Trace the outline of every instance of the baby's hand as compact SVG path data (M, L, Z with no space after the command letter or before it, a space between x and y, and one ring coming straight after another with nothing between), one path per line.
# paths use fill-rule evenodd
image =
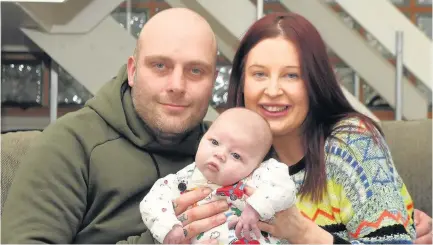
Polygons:
M248 240L252 240L250 233L251 231L256 237L258 240L261 234L261 233L257 225L260 217L257 211L254 209L248 204L247 204L244 209L242 213L236 226L236 228L235 232L238 239L241 239L242 237L241 233L243 232L244 237Z
M180 244L185 238L184 231L182 227L183 226L177 225L175 226L174 226L172 230L168 233L164 239L163 243L166 244Z

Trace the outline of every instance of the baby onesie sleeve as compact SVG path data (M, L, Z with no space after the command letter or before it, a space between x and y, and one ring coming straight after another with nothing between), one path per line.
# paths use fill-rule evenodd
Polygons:
M173 203L172 201L179 196L179 192L178 187L182 180L183 179L187 178L189 172L191 172L195 167L195 163L189 165L175 174L170 174L157 180L148 193L140 203L139 207L143 222L150 231L155 239L162 244L165 237L172 228L176 225L182 225L182 223L178 220L174 210Z
M275 213L286 209L295 204L296 198L296 187L289 173L288 166L274 159L269 159L261 164L254 172L250 184L257 190L245 201L250 205L258 212L262 220L270 220L275 214Z

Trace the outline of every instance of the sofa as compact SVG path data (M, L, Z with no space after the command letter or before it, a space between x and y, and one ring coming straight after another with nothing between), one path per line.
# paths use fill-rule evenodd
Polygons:
M409 121L384 121L380 123L395 163L397 170L402 177L414 201L414 206L423 211L432 217L432 120ZM2 208L7 197L7 194L19 164L36 137L42 132L39 131L28 131L24 132L14 132L2 133L1 146L1 182Z

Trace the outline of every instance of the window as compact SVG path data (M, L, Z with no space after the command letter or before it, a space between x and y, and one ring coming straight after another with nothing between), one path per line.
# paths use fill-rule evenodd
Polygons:
M337 81L347 89L350 93L354 94L355 89L354 78L354 71L349 67L341 65L337 66L335 66L334 70L336 77Z
M432 3L432 0L417 0L417 4L420 5L430 5L431 7Z
M432 38L432 14L424 13L422 14L418 14L416 19L417 25L431 40Z
M363 101L365 105L371 109L383 109L392 110L392 109L389 105L372 87L365 83L364 82L362 86L363 90Z
M229 66L219 66L217 69L219 73L216 79L212 97L210 104L212 106L216 108L223 106L227 101L228 91L229 81L231 70L231 65L227 65Z
M135 10L131 12L130 22L131 34L133 34L136 38L139 35L141 30L148 19L148 10L146 9L133 9ZM113 18L117 21L118 21L121 26L126 29L127 16L126 9L127 8L120 7L115 10L112 13Z
M391 0L389 1L398 6L404 6L408 5L410 0Z
M42 100L42 62L34 61L3 61L1 68L1 86L2 106L17 106L22 107L41 106Z
M59 106L83 105L84 105L86 101L93 97L93 96L81 83L76 80L65 70L61 67L57 65L58 79L58 102Z

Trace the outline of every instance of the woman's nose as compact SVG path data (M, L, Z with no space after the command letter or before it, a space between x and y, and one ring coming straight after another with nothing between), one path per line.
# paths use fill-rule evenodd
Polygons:
M270 97L274 97L278 96L282 94L282 91L278 79L274 78L273 78L271 79L270 79L265 89L264 93Z

